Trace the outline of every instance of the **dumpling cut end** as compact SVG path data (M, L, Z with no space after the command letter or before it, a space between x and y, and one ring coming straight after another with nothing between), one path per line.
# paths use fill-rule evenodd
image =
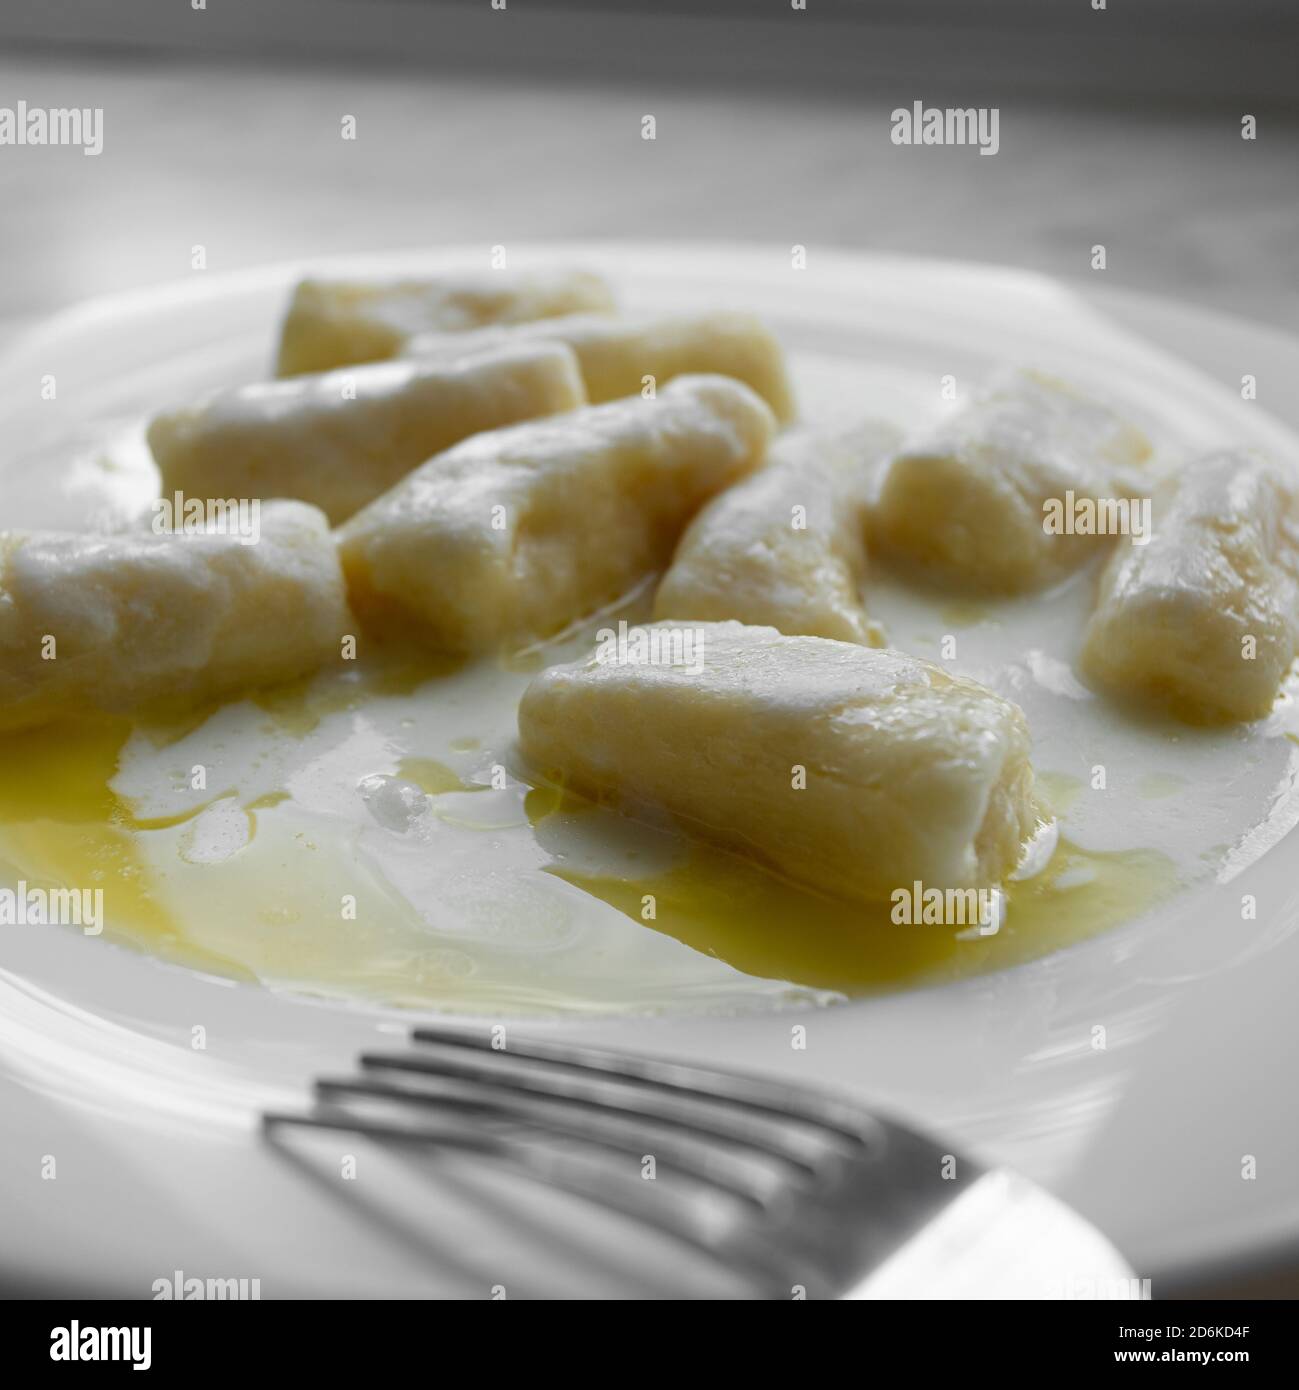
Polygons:
M1259 454L1235 449L1205 456L1165 482L1153 501L1153 535L1144 547L1121 542L1102 575L1097 604L1084 635L1081 666L1090 679L1109 691L1163 707L1186 722L1204 724L1252 720L1268 715L1299 647L1299 505L1294 482Z
M1054 585L1112 543L1111 537L1092 529L1048 525L1048 513L1079 498L1111 506L1131 496L1133 484L1128 471L1148 457L1151 447L1141 432L1102 405L1086 399L1061 382L1031 371L1007 372L928 433L908 443L889 463L872 516L872 539L898 563L938 585L995 594L1028 593Z

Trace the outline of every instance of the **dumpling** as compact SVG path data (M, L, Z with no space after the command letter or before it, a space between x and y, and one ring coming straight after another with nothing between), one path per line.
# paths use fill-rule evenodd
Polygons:
M667 562L684 526L704 502L760 464L775 423L769 408L750 389L726 377L679 377L653 399L628 398L548 420L482 434L431 460L340 528L339 545L350 594L361 615L383 625L410 626L439 649L466 652L521 645L554 632L615 599Z
M177 702L197 704L306 675L342 656L341 639L354 630L332 537L321 511L298 502L275 502L260 508L260 537L251 545L238 535L145 531L103 535L19 531L0 533L0 729L27 726L94 711L124 713Z
M1028 729L1019 708L976 683L899 652L727 622L691 625L689 653L672 645L682 634L663 622L642 630L641 660L622 659L598 649L588 660L549 668L531 681L519 708L520 753L540 776L643 817L673 816L685 830L755 858L789 878L826 893L877 901L916 883L945 890L995 885L1013 870L1036 827Z
M873 467L896 438L888 426L874 425L846 437L826 438L803 432L783 436L773 445L766 465L710 502L688 527L655 596L655 619L733 620L772 627L788 635L812 635L883 646L882 628L868 617L860 593L866 567L864 502Z
M161 474L164 493L202 499L296 498L320 506L336 525L391 487L421 463L470 435L524 420L572 410L586 401L577 361L566 347L551 343L519 344L455 360L402 360L226 390L191 408L158 416L149 427L148 440Z
M613 312L615 299L603 278L586 272L561 270L517 276L503 271L390 281L352 282L307 279L295 288L282 329L276 375L283 377L398 356L412 336L420 333L468 330L495 323L516 323L560 315Z
M1083 398L1062 383L1036 373L1018 372L1005 376L922 437L904 447L888 464L872 517L872 538L897 560L948 587L1008 594L1036 591L1056 583L1112 542L1112 535L1048 529L1048 507L1075 498L1118 501L1134 494L1127 470L1147 458L1151 448L1142 433L1105 407Z
M1159 702L1194 723L1247 720L1267 715L1299 647L1299 513L1294 482L1258 454L1233 449L1208 455L1168 480L1155 495L1153 536L1144 547L1120 542L1102 577L1097 605L1085 632L1082 659L1083 672L1106 689Z
M571 348L577 356L591 403L598 403L642 393L647 376L660 388L677 376L692 374L721 374L743 382L764 398L782 424L794 418L794 400L781 349L773 334L752 314L718 312L690 317L621 319L590 315L551 318L527 324L491 327L471 332L424 335L411 340L406 350L409 355L455 355L521 341L557 341Z

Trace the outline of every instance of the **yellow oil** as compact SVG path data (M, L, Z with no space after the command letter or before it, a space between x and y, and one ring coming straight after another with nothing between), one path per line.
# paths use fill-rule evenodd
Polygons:
M557 862L549 871L635 920L721 960L744 974L855 995L942 982L1026 962L1083 940L1141 914L1171 894L1179 883L1173 862L1158 850L1090 851L1062 837L1048 865L1034 877L1005 885L1005 911L997 931L987 934L963 925L895 924L890 903L867 904L826 896L766 871L741 856L697 841L682 842L684 854L670 869L654 875L631 877L583 873ZM544 784L528 792L524 808L534 828L556 814L571 818L610 817L617 813L564 788ZM1052 809L1072 801L1083 784L1066 773L1038 779Z
M398 768L399 774L431 795L439 795L450 792L482 790L480 786L465 782L458 773L441 761L428 757L407 756L399 761Z
M0 876L38 886L104 890L105 938L121 941L181 964L243 980L288 981L308 990L414 1004L436 999L441 981L437 952L416 949L418 922L400 895L329 853L276 812L291 799L280 790L256 798L246 807L256 831L245 848L224 863L186 864L180 849L184 828L218 797L171 818L139 819L109 785L131 727L125 720L55 726L0 737ZM161 839L168 853L148 852Z
M109 786L131 727L124 719L52 725L36 730L0 735L0 862L10 865L10 875L36 887L103 889L106 933L189 965L251 979L250 972L236 960L206 951L187 938L186 931L161 902L140 852L139 836L190 817L164 822L137 822Z
M823 896L765 872L731 853L692 843L683 863L657 876L636 879L590 876L558 865L551 871L630 916L750 975L855 995L946 981L1027 961L1077 942L1141 913L1172 891L1176 878L1171 861L1157 851L1089 852L1063 839L1046 869L1035 878L1007 886L1005 919L990 936L963 925L895 924L890 903L854 903Z
M695 840L683 841L684 854L667 871L642 877L589 874L556 862L549 871L635 920L721 960L744 974L853 995L941 983L1030 961L1086 939L1141 914L1170 895L1179 884L1175 865L1158 850L1091 851L1061 837L1048 865L1033 877L1004 885L1004 910L996 932L982 932L976 924L895 923L891 902L861 903L822 894L766 871L740 855ZM534 827L556 814L568 818L608 817L618 814L565 788L542 784L528 793L524 807ZM1053 812L1072 802L1083 784L1074 776L1048 774L1038 782ZM1039 806L1040 824L1050 820L1051 811Z
M35 887L104 888L105 936L198 969L325 994L402 1004L481 1008L533 987L533 965L524 954L503 974L470 938L454 942L430 933L410 901L354 857L345 832L308 833L286 789L267 791L244 804L251 834L241 849L220 863L187 862L184 838L201 812L231 793L220 787L182 814L144 819L111 788L131 723L106 719L0 736L0 881L22 878ZM1042 956L1140 914L1175 888L1173 865L1155 852L1092 853L1064 840L1043 874L1009 887L1005 920L993 936L934 925L894 925L887 905L872 909L809 892L724 851L681 839L664 871L633 878L584 874L555 859L547 871L637 923L726 963L746 976L856 995L958 978ZM397 773L427 791L443 833L515 837L516 861L537 864L542 824L554 815L612 817L617 813L545 786L514 802L474 796L480 817L456 802L454 793L486 791L422 748L396 760ZM407 694L443 670L424 664L385 665L281 690L257 701L283 738L303 738L330 711L352 709L377 694ZM140 729L158 747L182 737L200 721L196 716ZM446 742L452 754L478 747L478 740L460 733ZM616 943L606 956L612 982L618 973ZM563 983L555 976L556 1008Z

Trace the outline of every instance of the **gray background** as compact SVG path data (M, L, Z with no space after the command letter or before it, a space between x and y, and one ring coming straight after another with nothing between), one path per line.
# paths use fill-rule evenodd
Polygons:
M1092 243L1108 246L1106 281L1292 327L1299 325L1299 4L1250 0L1115 0L1101 13L1087 0L885 0L871 5L812 0L801 14L783 0L627 5L513 0L499 13L483 0L212 0L203 12L183 0L5 0L0 10L0 104L103 106L106 150L95 160L69 149L0 148L0 317L29 320L86 296L190 274L190 246L206 246L209 273L302 255L465 241L490 244L553 237L719 238L904 251L1087 277ZM917 99L935 106L998 105L1002 151L992 159L968 149L893 147L888 113ZM1239 139L1243 113L1259 118L1258 141ZM340 139L342 114L357 116L358 140ZM639 139L643 114L657 116L657 141Z

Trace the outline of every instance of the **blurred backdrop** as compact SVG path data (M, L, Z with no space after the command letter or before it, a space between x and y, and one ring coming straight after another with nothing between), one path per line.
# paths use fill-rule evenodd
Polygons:
M286 0L4 0L0 8L0 106L103 108L104 149L95 159L73 149L0 146L0 319L28 321L83 297L191 274L192 246L205 247L208 273L306 255L456 242L500 243L558 237L710 238L866 248L1002 263L1068 277L1088 277L1091 246L1107 245L1107 283L1164 294L1290 328L1299 327L1299 5L1292 0L1108 0L961 0L793 0L694 0L633 4L567 0ZM997 106L1001 149L989 159L970 149L892 145L890 111L920 101L930 106ZM1243 116L1257 118L1257 140L1241 139ZM656 140L642 140L642 117L654 115ZM355 140L342 138L343 117L355 118Z

